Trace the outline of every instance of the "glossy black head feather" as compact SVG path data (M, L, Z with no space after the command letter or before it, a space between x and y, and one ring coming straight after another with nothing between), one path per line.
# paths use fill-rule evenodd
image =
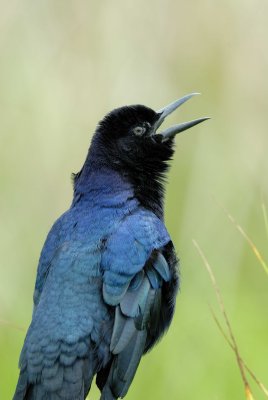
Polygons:
M131 106L126 106L115 109L106 115L100 122L97 128L97 135L99 131L103 135L114 139L121 136L122 137L128 135L129 131L132 127L139 126L146 122L150 123L152 126L158 118L157 113L153 110L145 106L141 105L133 105Z
M158 214L162 215L162 202L164 189L163 186L165 174L168 168L168 162L171 158L173 154L173 139L162 142L160 135L154 133L154 126L160 116L153 110L147 107L140 105L134 105L115 109L103 118L98 125L91 144L85 165L89 165L91 169L98 168L112 169L117 171L133 185L136 196L145 207L151 209ZM73 178L75 183L82 171ZM142 134L136 134L137 128Z

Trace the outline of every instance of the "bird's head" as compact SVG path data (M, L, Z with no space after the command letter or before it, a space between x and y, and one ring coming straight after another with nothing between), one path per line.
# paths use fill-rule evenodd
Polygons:
M142 105L125 106L114 110L105 116L98 125L91 144L85 164L80 173L76 175L75 184L80 175L85 178L95 171L108 170L115 170L125 179L132 184L137 197L141 199L144 204L147 201L161 204L163 195L163 179L168 166L168 162L173 155L174 139L177 134L194 126L204 121L209 118L202 118L172 126L164 130L160 128L165 118L197 93L193 93L179 99L158 111L152 109Z
M90 155L100 160L103 165L107 164L111 167L121 170L123 174L134 173L145 173L147 177L151 174L165 172L168 162L172 156L174 139L177 134L198 124L209 118L202 118L172 126L165 130L160 131L160 127L167 116L197 93L192 93L172 103L158 111L152 109L142 105L125 106L114 110L105 116L98 126L92 142Z

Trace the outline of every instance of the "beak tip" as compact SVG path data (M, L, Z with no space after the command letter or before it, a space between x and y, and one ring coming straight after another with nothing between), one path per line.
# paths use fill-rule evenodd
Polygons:
M198 95L202 94L198 92L193 92L193 93L186 95L183 97L177 100L165 107L161 109L156 112L158 117L158 118L155 124L154 129L156 131L162 123L166 117L183 104L187 101L191 99L193 97L197 95ZM190 121L189 122L180 124L165 131L165 133L167 137L171 137L172 135L183 131L206 120L210 119L210 117L204 117L196 120Z
M173 126L169 128L162 132L161 133L163 140L164 141L168 140L166 139L174 138L176 134L177 134L184 131L189 129L205 121L210 119L210 117L203 117L188 122L184 122L180 124L176 125Z

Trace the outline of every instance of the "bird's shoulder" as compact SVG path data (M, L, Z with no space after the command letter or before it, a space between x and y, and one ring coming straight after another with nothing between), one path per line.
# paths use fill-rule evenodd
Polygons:
M133 247L133 242L140 245L145 249L151 250L162 246L170 240L169 234L165 226L164 222L151 211L139 206L135 211L128 214L121 220L110 236L107 244L107 248L110 249L114 248L114 252L119 251L128 247Z
M139 209L135 212L127 216L110 236L107 240L101 259L101 266L103 273L103 278L104 282L103 286L104 296L107 302L117 302L117 294L121 297L125 287L127 287L134 276L144 269L146 263L150 258L153 252L165 247L171 240L163 221L158 218L154 213L145 209Z

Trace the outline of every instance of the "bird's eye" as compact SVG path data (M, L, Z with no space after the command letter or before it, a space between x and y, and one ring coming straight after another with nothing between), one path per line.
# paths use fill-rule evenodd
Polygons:
M138 126L133 129L133 133L138 136L141 136L145 133L146 129L145 127Z

